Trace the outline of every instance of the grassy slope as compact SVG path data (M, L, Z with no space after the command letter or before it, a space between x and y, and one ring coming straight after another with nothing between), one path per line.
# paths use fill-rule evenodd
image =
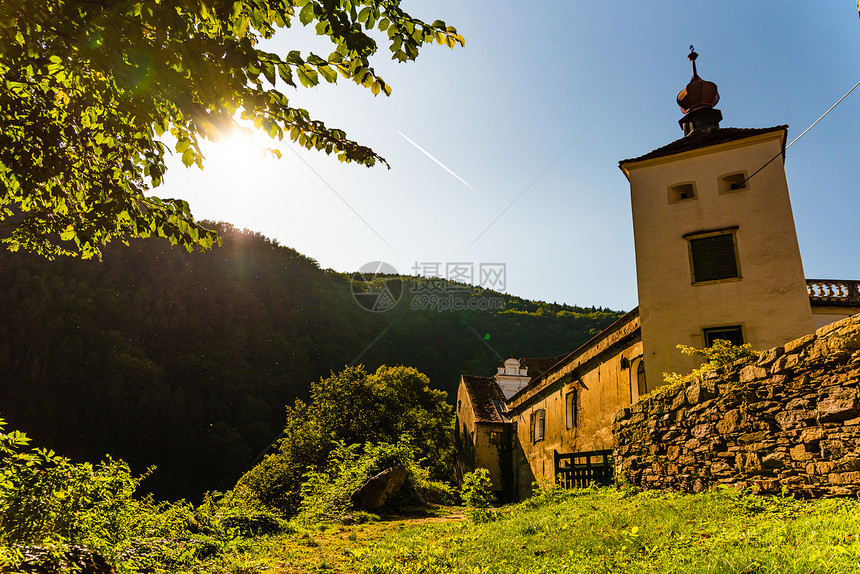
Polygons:
M499 510L497 520L484 524L456 521L410 525L403 521L381 522L368 525L339 527L282 539L270 562L276 572L356 572L366 574L422 573L592 573L643 572L666 573L860 573L860 502L849 500L798 501L791 499L742 495L732 489L693 496L650 492L638 494L612 489L548 493L525 503Z

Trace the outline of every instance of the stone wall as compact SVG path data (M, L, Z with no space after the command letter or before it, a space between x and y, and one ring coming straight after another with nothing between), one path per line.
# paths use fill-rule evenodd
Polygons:
M722 484L757 488L760 492L777 493L784 489L808 497L860 495L860 315L855 315L777 348L762 352L754 362L729 365L705 374L690 383L664 387L616 414L613 420L616 476L642 488L660 488L697 492Z

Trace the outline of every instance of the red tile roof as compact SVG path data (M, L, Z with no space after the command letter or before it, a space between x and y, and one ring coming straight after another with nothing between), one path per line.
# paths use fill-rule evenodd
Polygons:
M505 400L504 394L496 382L493 378L473 376L469 375L462 375L461 378L462 383L465 387L470 399L476 422L486 422L501 423L506 422L502 417L495 404L503 404Z

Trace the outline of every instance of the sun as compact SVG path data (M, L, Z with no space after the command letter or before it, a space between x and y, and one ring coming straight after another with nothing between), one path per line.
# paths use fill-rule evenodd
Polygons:
M280 157L280 152L272 146L274 142L268 138L264 139L252 131L236 128L229 135L216 142L207 142L203 149L206 164L209 169L214 168L219 171L226 170L230 171L235 170L246 173L250 170L259 168L274 157Z

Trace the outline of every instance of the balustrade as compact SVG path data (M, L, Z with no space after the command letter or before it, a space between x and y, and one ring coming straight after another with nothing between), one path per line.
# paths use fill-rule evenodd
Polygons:
M856 280L839 280L807 279L807 289L812 305L827 306L855 307L860 306L860 281Z

